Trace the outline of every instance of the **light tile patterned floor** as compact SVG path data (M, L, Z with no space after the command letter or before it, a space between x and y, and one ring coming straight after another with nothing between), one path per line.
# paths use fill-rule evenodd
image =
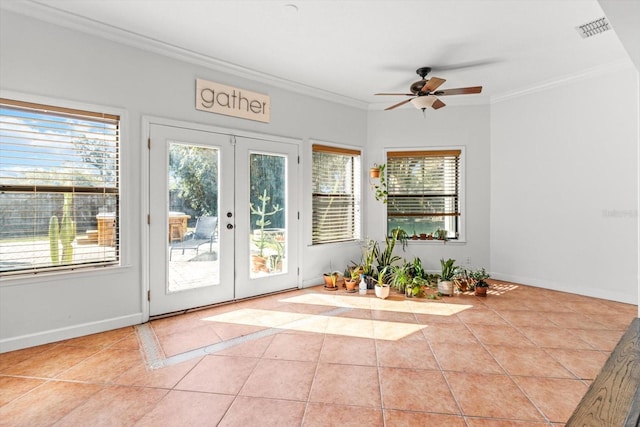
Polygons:
M126 328L0 355L0 426L91 425L187 426L206 425L235 426L528 426L563 425L637 312L637 306L495 281L487 299L464 294L433 301L394 295L383 301L371 296L325 291L320 287L264 297L153 321L150 328ZM138 339L142 330L158 341L162 368L150 369Z

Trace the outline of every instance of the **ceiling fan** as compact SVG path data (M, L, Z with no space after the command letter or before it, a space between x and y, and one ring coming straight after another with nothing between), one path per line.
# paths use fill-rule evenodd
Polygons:
M411 84L410 89L411 93L377 93L374 95L408 96L412 97L384 109L391 110L410 102L420 109L424 112L427 107L438 109L444 107L446 104L436 97L441 96L467 94L476 94L482 92L482 86L477 86L451 89L437 90L446 80L437 77L433 77L426 79L427 74L431 71L431 67L421 67L415 71L422 79Z

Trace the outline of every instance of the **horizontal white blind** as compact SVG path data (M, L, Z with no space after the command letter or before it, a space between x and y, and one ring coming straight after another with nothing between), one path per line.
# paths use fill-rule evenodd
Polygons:
M456 216L460 214L459 210L460 150L455 150L442 151L389 152L387 156L387 180L388 192L387 213L389 217L419 218Z
M32 273L51 269L75 269L82 266L111 265L119 262L119 116L69 109L5 99L0 99L0 224L0 274Z
M358 151L320 145L313 145L312 196L312 243L317 244L353 240L359 238L360 222L360 152Z

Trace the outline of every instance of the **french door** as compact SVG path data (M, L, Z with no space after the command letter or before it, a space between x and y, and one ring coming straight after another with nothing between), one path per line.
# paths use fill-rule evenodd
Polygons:
M150 316L156 315L293 288L298 286L298 208L292 196L296 193L298 144L163 125L151 124L149 132L151 140L149 156L150 207L149 246Z

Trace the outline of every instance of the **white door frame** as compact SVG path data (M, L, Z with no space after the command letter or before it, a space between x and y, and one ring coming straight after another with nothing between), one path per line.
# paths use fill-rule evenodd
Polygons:
M150 152L148 148L150 136L150 129L152 124L178 127L215 133L219 133L268 141L298 144L300 154L303 140L282 136L241 130L186 121L170 119L154 116L142 116L142 137L141 146L144 152L141 156L140 172L141 174L140 202L141 209L140 218L141 258L142 269L141 276L141 295L143 322L148 321L150 316L150 304L148 298L150 290L149 274L150 264L149 230L148 217L150 209L149 202L149 162ZM296 223L298 239L290 242L292 251L296 251L300 269L295 286L301 288L302 266L302 249L303 237L302 214ZM300 197L296 197L296 200L290 200L289 204L295 205L295 210L300 213L302 205ZM299 186L294 192L297 196L301 195L302 187L300 182L289 184Z

